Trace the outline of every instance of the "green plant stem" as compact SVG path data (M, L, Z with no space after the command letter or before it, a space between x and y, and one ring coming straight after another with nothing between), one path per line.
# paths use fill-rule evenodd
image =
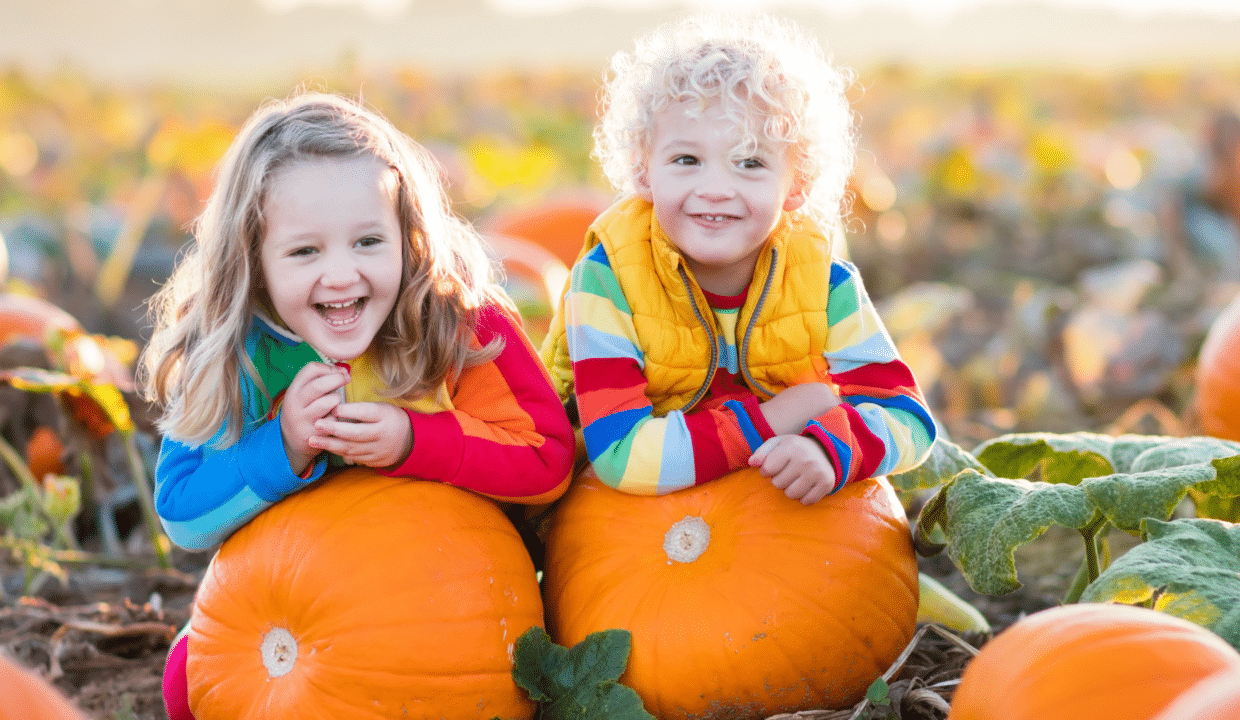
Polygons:
M930 536L936 526L946 527L946 488L941 488L923 507L914 528L914 546L917 553L924 557L931 557L940 553L945 549L946 545L933 541Z
M27 494L31 503L48 522L57 541L65 548L76 550L78 547L76 541L68 531L66 527L51 516L41 499L38 483L18 452L2 438L0 438L0 454L18 478Z
M154 507L152 493L146 475L146 470L137 448L133 432L121 432L127 461L130 467L131 478L137 490L138 502L158 559L159 566L166 569L170 567L170 561L168 556L169 542L161 529L161 525Z
M149 561L127 557L119 557L106 554L89 552L78 550L63 550L49 549L45 551L47 558L57 563L84 564L127 569L149 569L153 566ZM19 550L21 549L15 542L6 538L0 538L0 547Z
M1111 524L1099 514L1088 524L1078 530L1085 541L1085 557L1072 583L1063 599L1064 604L1076 603L1086 587L1097 579L1103 569L1110 564L1110 555L1109 544L1106 534Z

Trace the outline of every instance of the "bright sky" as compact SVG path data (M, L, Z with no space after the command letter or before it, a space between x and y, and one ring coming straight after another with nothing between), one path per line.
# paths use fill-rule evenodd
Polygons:
M829 12L848 15L871 9L902 10L928 20L940 20L958 12L971 10L985 6L1012 4L1019 0L683 0L677 3L670 0L487 0L490 4L502 11L521 14L557 12L587 6L621 9L645 9L666 5L720 9L748 9L778 6L820 7ZM1211 14L1233 17L1240 16L1240 0L1025 0L1065 7L1114 9L1124 13L1140 16L1164 12L1187 14ZM301 5L311 4L328 5L359 4L380 15L392 15L416 6L419 0L262 0L264 4L276 10L285 10Z

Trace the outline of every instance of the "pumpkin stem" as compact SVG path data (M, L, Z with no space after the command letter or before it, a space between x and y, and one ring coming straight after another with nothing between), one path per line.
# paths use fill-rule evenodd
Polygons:
M685 563L693 562L706 550L710 542L710 527L702 517L688 516L673 524L665 534L663 548L668 558L669 566L673 561Z
M287 629L280 627L273 627L264 637L260 650L264 666L272 678L283 676L292 670L298 656L298 645L295 639Z

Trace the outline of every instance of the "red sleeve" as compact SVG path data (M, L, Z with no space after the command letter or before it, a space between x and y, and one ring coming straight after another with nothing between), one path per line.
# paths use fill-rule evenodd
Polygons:
M554 501L567 489L574 458L575 442L573 431L560 400L539 357L517 322L496 306L486 306L479 311L475 331L477 341L484 345L497 336L503 339L504 349L493 361L465 369L451 390L452 410L435 413L409 412L414 438L411 454L403 463L385 474L400 476L414 476L460 486L506 502L541 504Z

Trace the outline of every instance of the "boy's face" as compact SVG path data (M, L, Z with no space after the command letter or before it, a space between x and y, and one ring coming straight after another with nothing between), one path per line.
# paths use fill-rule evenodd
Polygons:
M752 155L735 159L732 152L740 137L740 128L724 116L719 101L713 101L701 114L690 115L690 103L674 103L656 116L644 175L637 180L638 195L651 202L660 225L683 255L701 287L715 294L736 295L749 284L760 252L769 234L779 222L781 210L795 211L805 201L787 150L763 140Z
M263 207L266 218L266 231L259 250L264 283L275 310L288 327L326 356L338 361L355 359L367 350L393 308L399 292L403 265L401 229L394 203L396 180L390 169L373 157L331 158L299 161L281 170L272 181Z

